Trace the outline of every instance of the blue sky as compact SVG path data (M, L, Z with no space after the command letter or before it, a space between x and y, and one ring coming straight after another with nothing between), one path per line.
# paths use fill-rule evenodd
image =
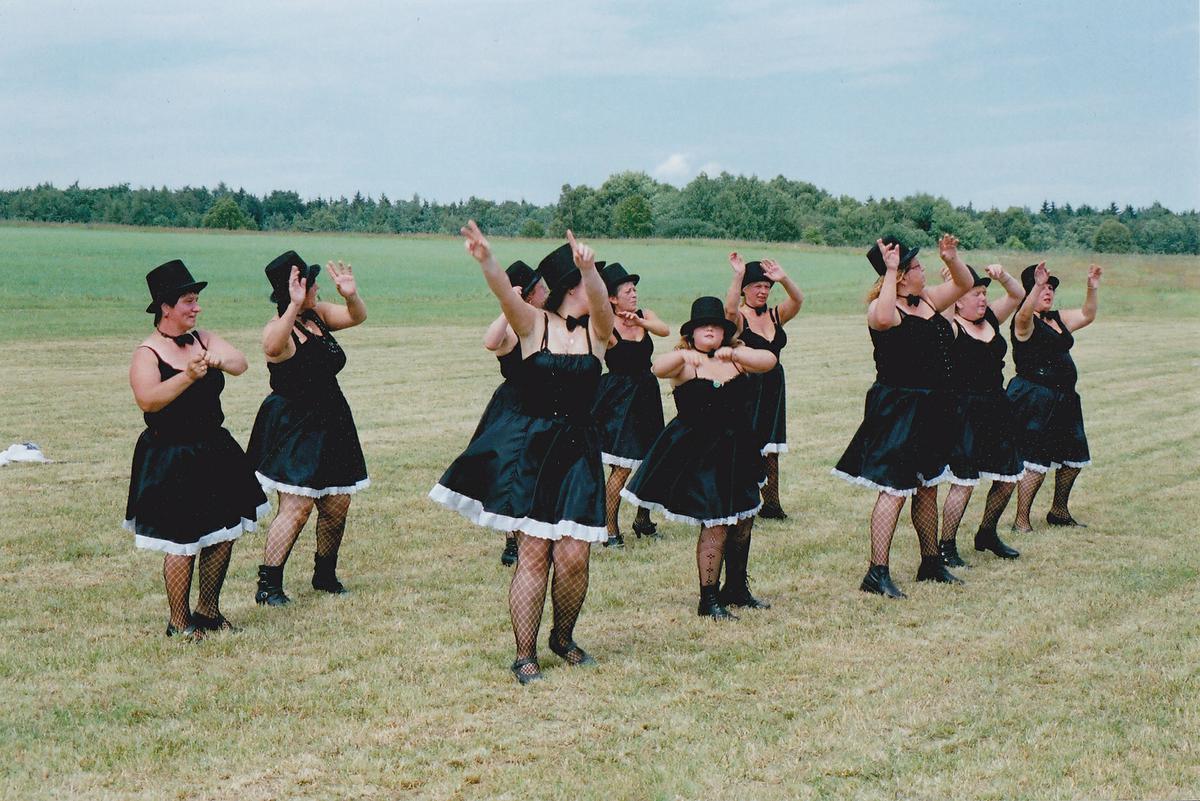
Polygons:
M1059 202L1200 208L1200 8L1196 0L1130 2L930 2L923 0L680 2L356 2L63 3L8 0L0 5L0 187L53 184L214 185L220 180L258 193L285 187L308 197L363 193L450 201L471 196L553 202L563 183L597 185L614 172L637 169L681 186L702 170L794 178L861 199L926 191L981 208Z

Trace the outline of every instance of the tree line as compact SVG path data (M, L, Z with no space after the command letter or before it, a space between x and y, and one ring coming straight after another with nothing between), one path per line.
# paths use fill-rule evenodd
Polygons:
M62 190L49 184L0 192L0 219L44 222L118 224L159 227L351 232L456 234L465 219L474 218L486 232L498 235L560 238L568 227L583 236L739 239L864 247L888 233L911 245L932 246L940 232L954 232L966 249L1071 250L1181 254L1200 254L1200 215L1195 210L1176 213L1158 204L1140 208L1112 203L1106 209L1044 201L1036 211L1028 207L980 210L925 193L896 198L858 200L847 195L835 196L813 184L779 177L769 180L725 173L712 177L702 174L682 188L659 182L642 172L622 172L611 176L598 187L563 185L558 201L543 207L523 201L498 202L472 197L465 201L437 203L415 195L405 201L363 196L303 200L295 191L277 190L261 196L220 184L215 188L131 188L129 184L83 189L76 183Z

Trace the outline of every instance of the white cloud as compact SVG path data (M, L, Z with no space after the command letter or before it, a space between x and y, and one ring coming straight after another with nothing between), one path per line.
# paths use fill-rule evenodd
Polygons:
M652 174L658 180L676 184L683 184L694 175L687 155L682 153L673 153L653 169Z

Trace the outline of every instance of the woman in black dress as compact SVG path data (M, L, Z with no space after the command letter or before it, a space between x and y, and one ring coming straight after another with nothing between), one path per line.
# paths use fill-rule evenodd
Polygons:
M271 299L277 306L277 316L264 327L263 341L272 391L261 404L247 450L264 488L278 492L279 507L267 535L255 599L258 604L281 606L291 602L283 589L283 570L290 553L314 506L318 509L312 588L332 594L347 592L335 573L352 494L369 486L365 462L349 406L335 378L346 362L346 356L331 332L358 325L366 319L366 308L349 265L329 262L326 270L346 305L318 300L316 280L321 268L307 264L292 250L274 259L264 270L273 288Z
M501 412L516 410L520 406L516 383L522 356L519 341L502 313L488 328L484 337L484 347L495 355L504 381L497 387L484 411L470 442L487 438L489 430L502 417ZM539 273L519 259L504 270L515 294L535 308L541 309L549 292ZM501 564L511 566L517 562L518 554L516 535L514 531L506 533L506 543L501 555Z
M124 527L134 533L136 547L164 552L163 571L170 613L166 633L198 641L206 631L233 628L220 611L219 598L235 538L255 528L255 521L270 510L245 453L222 425L224 418L220 402L226 374L241 375L247 368L246 356L214 333L195 329L199 293L208 283L195 281L181 260L173 260L154 269L146 277L152 300L146 311L155 315L155 331L134 350L129 377L133 394L148 426L138 439L133 458ZM195 556L199 555L199 590L195 613L188 610Z
M508 436L499 431L487 448L478 442L456 459L431 491L430 497L480 525L517 533L519 557L510 587L509 604L517 655L510 669L522 685L543 678L537 658L537 640L551 564L555 570L550 590L554 617L548 647L570 665L592 664L595 660L573 641L573 631L587 591L590 544L605 541L603 477L598 434L592 415L605 346L612 332L613 312L591 248L577 243L569 230L567 243L544 258L538 268L550 291L542 312L515 295L478 227L472 220L462 229L467 250L482 265L484 277L519 340L523 358L519 377L520 417L513 419Z
M652 311L639 308L637 288L640 276L628 273L620 263L605 265L601 272L615 315L613 334L605 354L608 371L602 376L596 403L595 414L601 437L601 460L612 468L606 486L606 526L609 535L604 547L624 548L624 539L618 524L620 494L632 471L636 470L651 445L664 428L664 419L658 382L651 370L653 343L650 335L667 336L670 328ZM637 536L657 536L656 526L651 522L648 509L639 508L632 528Z
M669 519L699 526L696 556L700 591L698 614L720 620L735 619L720 598L718 587L723 561L726 568L726 594L750 596L746 577L748 547L739 548L740 522L753 517L762 505L758 492L765 473L764 461L753 429L751 407L757 389L746 374L760 374L773 368L778 359L769 351L749 347L734 339L736 325L727 319L721 299L703 296L692 303L690 319L680 328L682 340L675 350L654 360L654 375L671 380L678 414L663 430L622 495L641 508L660 510ZM749 606L766 606L757 601Z
M1032 530L1030 519L1031 505L1048 471L1056 468L1054 499L1045 520L1051 526L1084 526L1069 513L1069 495L1082 468L1090 464L1090 454L1083 421L1081 400L1076 390L1077 370L1070 352L1074 342L1073 333L1094 322L1098 309L1098 291L1103 269L1095 263L1089 266L1085 299L1082 308L1058 311L1053 308L1059 278L1049 275L1044 262L1026 267L1021 277L1028 296L1014 317L1011 329L1016 374L1009 382L1007 393L1013 404L1018 427L1018 448L1026 470L1017 484L1018 506L1013 532L1026 533ZM989 496L988 509L980 530L992 535L1012 490L1009 484L1008 492L994 502Z
M980 276L968 265L975 286L945 312L955 329L952 357L951 385L958 401L960 428L949 460L951 485L943 505L940 550L944 564L951 567L966 566L957 550L956 533L975 486L982 479L991 479L993 488L989 498L1000 492L994 488L1007 483L1009 492L1023 471L1017 450L1015 422L1011 404L1004 390L1003 369L1007 345L999 327L1022 303L1025 293L1019 281L995 263L986 267L986 276ZM1008 546L992 531L990 537L981 529L975 536L976 551L991 551L1002 558L1017 558L1020 552ZM987 289L993 279L999 281L1005 289L1006 295L990 305L987 299ZM944 268L943 277L949 281L949 270Z
M953 334L949 321L940 313L973 287L970 271L957 253L957 239L945 234L938 243L942 260L950 269L952 281L927 288L923 266L916 257L919 248L907 249L893 236L877 241L866 256L880 277L870 292L867 319L877 370L876 381L867 392L863 422L832 473L841 478L879 491L870 520L871 555L869 569L860 586L860 590L896 598L906 597L892 581L888 567L891 543L905 499L913 495L911 517L919 539L921 561L917 581L959 582L944 566L938 548L937 484L949 478L948 459L957 426L948 389Z
M744 263L738 253L732 252L729 257L734 276L725 300L726 317L738 325L740 340L749 347L768 350L778 358L772 370L753 380L757 388L753 414L753 424L760 437L767 470L767 479L762 489L763 506L758 516L771 519L783 519L787 517L779 502L779 454L787 452L786 431L786 393L784 371L780 357L788 339L783 326L797 315L804 301L803 293L777 262L768 259ZM768 307L768 298L774 283L782 284L787 294L783 302L772 308Z

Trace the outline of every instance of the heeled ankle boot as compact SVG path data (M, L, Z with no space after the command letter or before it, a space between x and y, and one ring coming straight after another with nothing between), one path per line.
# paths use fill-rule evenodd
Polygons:
M872 564L860 585L860 591L876 594L895 599L902 599L907 597L893 582L890 577L889 566Z
M284 593L282 584L284 566L277 566L259 565L257 590L255 596L255 602L260 605L281 606L290 603L290 598Z
M961 557L958 552L955 538L948 540L944 540L939 543L939 550L944 565L951 567L967 567L966 563Z
M515 537L506 538L506 543L500 559L502 565L507 566L512 566L516 564L518 560L518 549L517 542Z
M981 528L975 534L974 546L976 551L990 551L998 557L1006 559L1014 559L1020 556L1019 551L1009 546L1000 539L995 528L986 529Z
M718 601L718 589L716 585L700 587L700 598L697 612L698 616L706 616L718 620L738 620L737 616L733 614Z
M931 581L939 583L956 584L965 583L947 569L940 554L931 556L922 556L916 579L918 581Z
M313 589L333 594L346 594L348 591L336 576L336 569L338 558L337 552L327 556L314 555L314 570L312 580Z
M771 604L753 596L748 586L747 566L750 543L750 535L743 543L728 542L725 551L725 584L718 593L718 600L722 605L758 609L769 609Z

